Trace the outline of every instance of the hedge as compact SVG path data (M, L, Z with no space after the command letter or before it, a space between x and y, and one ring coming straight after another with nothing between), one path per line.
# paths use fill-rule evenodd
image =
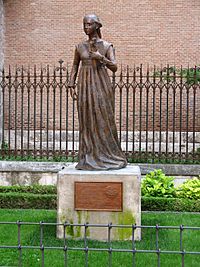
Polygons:
M184 198L178 198L150 197L142 197L141 199L141 203L142 211L171 211L190 212L200 212L200 199L196 200L192 200Z
M38 194L28 193L11 192L7 193L0 193L0 208L13 209L57 209L57 198L56 194ZM142 211L169 211L192 212L200 212L200 200L193 200L181 198L172 198L150 197L141 197L141 203Z
M0 186L0 193L16 192L21 193L25 193L42 194L56 194L57 192L57 190L56 186L52 185L40 185L24 186L15 185L11 186Z
M26 209L56 209L57 198L56 194L42 194L22 193L10 192L8 193L0 193L0 208L14 209L18 208L21 209L21 208Z

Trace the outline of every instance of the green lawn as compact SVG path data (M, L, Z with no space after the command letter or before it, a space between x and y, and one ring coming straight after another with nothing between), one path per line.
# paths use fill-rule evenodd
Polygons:
M171 212L159 213L152 212L150 213L142 213L142 225L147 225L180 226L180 225L189 226L200 227L200 214L180 213L169 213ZM8 221L13 222L18 220L26 222L56 222L56 211L42 210L8 210L2 209L0 212L0 222ZM162 250L180 251L180 231L172 229L168 230L159 230L159 248ZM32 246L40 246L40 230L39 226L27 225L21 225L21 245ZM18 237L17 234L17 225L6 225L0 224L0 246L16 246ZM200 230L183 230L183 248L187 251L195 251L200 252ZM51 267L59 267L64 266L64 251L56 249L49 250L44 249L44 266ZM37 249L22 249L22 266L32 267L42 266L41 250ZM136 243L137 250L156 250L156 240L155 229L142 229L142 241ZM19 251L16 249L10 249L0 248L0 266L18 266ZM123 252L113 252L110 258L113 267L126 267L133 266L133 257L132 253ZM109 266L109 252L93 252L89 251L88 257L89 267L100 267ZM56 226L44 226L44 237L43 242L44 246L63 247L63 240L56 239ZM144 267L156 267L158 258L156 254L148 253L136 253L135 258L135 266ZM68 251L67 256L68 267L78 267L85 266L85 252L79 251ZM169 254L160 254L160 267L177 267L181 266L181 255ZM185 255L185 267L200 267L200 255ZM131 249L133 244L129 241L112 242L112 248ZM88 241L88 248L108 248L108 243L93 241ZM68 247L84 247L84 243L82 240L78 241L67 240Z

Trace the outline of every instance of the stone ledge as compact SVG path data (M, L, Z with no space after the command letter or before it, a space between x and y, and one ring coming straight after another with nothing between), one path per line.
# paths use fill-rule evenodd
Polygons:
M56 173L64 168L65 168L73 164L74 163L54 162L43 162L11 161L0 161L0 172L13 172L11 171L20 172L51 172ZM141 174L144 175L156 169L162 169L166 175L179 176L195 176L200 175L200 165L196 164L192 165L176 164L153 164L138 163L134 164L128 164L128 166L139 166L141 171ZM121 169L122 172L122 170L126 172L127 167L123 169ZM102 174L106 172L107 171L101 171Z
M56 173L63 169L63 167L66 167L72 164L73 163L55 162L37 162L19 161L0 161L0 172L13 172L11 171L20 172L49 172Z
M137 163L139 164L132 164L140 167L142 175L145 175L151 171L155 170L156 169L162 169L163 171L166 175L175 176L196 176L200 175L200 165L196 164L192 165L176 164L145 164Z
M0 186L19 185L30 185L34 184L49 185L55 185L57 181L57 173L62 170L73 164L74 163L50 162L32 162L10 161L0 161ZM200 165L193 165L157 164L128 164L128 168L121 169L121 172L126 172L130 166L139 166L143 178L147 173L156 169L162 169L166 175L175 176L175 185L182 183L187 179L200 175ZM101 175L104 176L108 171L101 171ZM89 174L94 175L94 171ZM78 172L75 169L74 172Z

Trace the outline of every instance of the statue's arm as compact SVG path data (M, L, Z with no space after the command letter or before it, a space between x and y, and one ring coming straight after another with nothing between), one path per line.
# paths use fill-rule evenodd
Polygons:
M80 61L80 57L78 52L77 47L76 47L74 55L73 65L71 70L69 83L68 86L69 87L70 87L74 88L75 86L76 79L78 71Z
M108 68L112 71L115 72L117 71L117 65L115 57L114 49L112 45L110 45L107 51L106 56L102 58L102 61L107 67Z
M103 55L98 51L94 52L95 51L90 51L89 54L92 59L94 59L98 60L108 68L112 71L115 72L117 71L117 62L116 64L114 49L112 45L111 46L110 44L108 48L105 56Z

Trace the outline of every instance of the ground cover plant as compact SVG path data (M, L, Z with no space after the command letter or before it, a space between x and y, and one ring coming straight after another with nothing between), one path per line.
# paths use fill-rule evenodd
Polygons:
M165 175L162 170L154 170L146 175L142 182L141 186L142 198L141 197L142 210L146 210L157 211L155 210L164 211L183 211L200 212L200 181L199 177L195 177L187 180L181 185L176 188L174 185L174 178Z
M181 198L193 199L197 200L200 199L200 175L198 178L196 177L190 180L187 180L177 188L177 196Z
M172 198L176 196L176 190L174 186L174 177L170 177L165 175L162 170L158 169L159 170L150 171L152 172L148 173L142 181L141 187L142 193L143 196L148 197L161 197Z
M200 214L182 213L157 213L142 213L142 225L160 225L181 226L179 225L200 227ZM56 222L56 211L48 210L5 210L0 209L0 221L3 222L9 221L16 222L16 220L37 222L41 221L50 222ZM180 229L160 230L159 231L159 248L162 250L180 251ZM39 226L31 225L26 226L24 224L21 228L21 245L40 246L40 230ZM17 246L18 234L17 225L10 225L0 224L0 246L12 245ZM186 251L200 252L200 230L183 230L183 248ZM136 242L136 249L141 250L141 249L156 250L156 230L155 229L142 229L142 240ZM33 267L41 266L41 249L22 249L22 266ZM44 249L44 258L45 266L50 266L59 267L64 266L64 253L63 249L58 250L54 249L50 250ZM0 266L18 266L18 261L19 253L18 249L6 249L0 248ZM63 240L56 239L56 226L44 226L44 231L43 242L44 246L59 246L62 248L64 244ZM109 256L109 252L89 252L88 259L90 267L101 267L108 266ZM133 266L133 253L112 252L112 267ZM135 258L135 266L140 267L146 266L151 267L157 266L157 255L150 253L136 253ZM67 251L68 267L76 267L85 266L85 252L79 251ZM160 266L164 267L175 266L181 266L181 255L173 254L161 254ZM185 267L199 267L200 255L185 255ZM132 249L132 241L114 242L111 243L112 248ZM88 241L88 248L108 248L109 244L104 242ZM84 240L75 241L67 240L67 245L71 247L84 247Z

